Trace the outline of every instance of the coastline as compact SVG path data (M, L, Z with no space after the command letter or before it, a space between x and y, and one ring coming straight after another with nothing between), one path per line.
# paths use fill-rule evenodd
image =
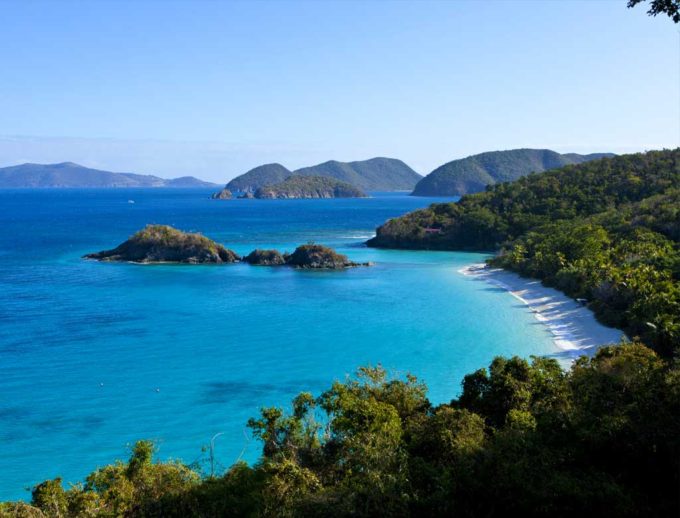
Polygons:
M458 270L462 274L488 283L506 290L530 309L538 321L546 325L553 337L553 341L558 350L570 361L584 354L591 355L601 346L619 342L625 335L623 331L605 326L597 321L592 311L558 290L542 285L540 280L522 277L515 273L498 268L491 268L483 263L475 263Z

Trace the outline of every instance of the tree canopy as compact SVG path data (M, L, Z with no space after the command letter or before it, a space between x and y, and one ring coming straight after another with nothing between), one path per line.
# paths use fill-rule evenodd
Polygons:
M652 16L656 16L659 14L666 14L672 19L674 23L680 23L680 1L676 0L651 0L649 7L648 14ZM628 0L628 7L632 8L646 0Z
M303 392L293 399L289 412L277 407L267 407L247 424L262 444L262 457L253 467L239 462L216 478L175 461L155 462L153 444L144 440L133 446L129 460L97 469L83 483L65 490L59 477L34 487L31 504L0 503L0 516L80 517L85 516L198 517L239 516L558 516L676 516L680 510L676 493L680 477L680 365L666 362L642 345L634 343L602 348L593 358L582 357L566 373L553 358L497 358L487 367L465 376L460 395L446 404L434 405L427 398L427 387L415 377L392 378L380 367L362 367L353 378L334 383L318 396Z

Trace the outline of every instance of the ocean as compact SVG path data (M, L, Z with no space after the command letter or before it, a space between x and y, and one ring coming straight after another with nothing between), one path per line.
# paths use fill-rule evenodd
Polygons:
M300 391L319 393L364 365L381 365L396 377L411 373L428 383L430 400L441 404L458 395L463 375L485 366L496 355L548 355L556 352L551 335L522 303L502 289L457 272L463 266L484 260L486 254L379 250L362 246L384 220L442 200L376 192L369 199L296 200L209 200L210 190L192 189L101 190L0 190L0 495L0 499L31 499L26 487L60 475L65 482L77 482L96 467L127 457L130 444L139 439L154 439L161 459L180 459L206 468L208 455L205 447L216 433L215 456L220 470L239 460L256 461L261 446L251 438L245 423L264 406L284 406ZM80 259L86 253L114 247L148 223L168 224L187 231L198 231L243 255L256 248L277 248L283 252L310 241L331 246L355 261L371 261L375 265L341 271L304 271L243 265L145 265L101 263Z

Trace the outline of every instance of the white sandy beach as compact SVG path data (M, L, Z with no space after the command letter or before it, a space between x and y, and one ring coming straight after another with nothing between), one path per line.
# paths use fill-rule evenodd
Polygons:
M490 268L483 263L470 265L458 271L462 274L476 278L507 290L531 309L538 320L546 325L553 335L555 344L560 351L565 352L568 358L573 359L584 354L593 354L600 346L618 342L626 335L620 330L607 327L597 321L592 311L555 289L543 286L539 280L524 278L514 273L496 268Z

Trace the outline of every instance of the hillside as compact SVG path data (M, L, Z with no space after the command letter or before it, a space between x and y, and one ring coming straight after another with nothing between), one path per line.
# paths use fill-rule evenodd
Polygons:
M401 160L380 157L363 161L347 162L329 161L317 165L296 170L294 174L306 176L327 176L353 185L365 191L388 191L411 190L422 177Z
M281 182L293 174L292 172L280 164L276 163L272 163L256 167L241 175L233 179L226 184L226 189L232 192L254 192L259 188L269 184L273 184Z
M528 149L517 149L513 150L488 152L449 162L436 169L417 184L412 194L416 196L447 196L462 195L482 191L489 185L515 180L533 172L540 172L572 164L577 164L600 158L615 156L605 153L582 155L573 153L561 154L550 150Z
M514 182L493 186L486 192L465 196L457 203L442 203L390 220L377 229L377 235L367 243L375 247L447 250L501 250L494 264L540 279L574 297L586 299L598 318L605 323L625 330L629 336L638 336L665 356L680 351L680 148L601 159L524 177Z
M292 171L277 163L263 165L255 168L233 179L226 185L227 189L233 192L254 192L261 187L281 182L293 174L300 176L317 176L333 178L352 185L364 191L388 191L411 190L422 177L402 161L389 158L375 158L363 161L346 162L330 161L321 164Z
M168 180L154 176L129 173L117 173L89 168L69 162L54 164L33 164L29 163L10 167L0 168L0 188L120 188L143 187L167 187L188 188L211 187L215 185L189 176Z
M282 182L261 187L255 191L254 197L262 199L283 199L306 198L345 198L366 197L366 194L359 189L350 184L326 177L318 176L303 176L293 175Z

